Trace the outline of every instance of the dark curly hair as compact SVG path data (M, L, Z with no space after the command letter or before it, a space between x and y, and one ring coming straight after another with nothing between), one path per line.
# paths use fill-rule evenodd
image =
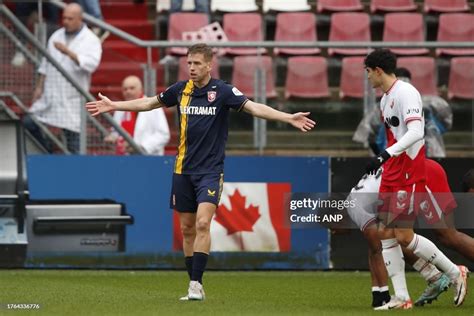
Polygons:
M375 69L377 66L381 69L387 74L394 74L397 67L397 63L396 56L390 50L386 49L376 49L369 54L365 59L364 63L367 68Z

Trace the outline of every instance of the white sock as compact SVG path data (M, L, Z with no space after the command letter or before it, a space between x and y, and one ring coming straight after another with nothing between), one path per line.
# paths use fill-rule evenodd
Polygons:
M376 286L372 286L372 292L380 292L380 287Z
M414 234L414 238L410 243L407 248L412 250L418 257L422 258L428 262L428 263L432 263L438 268L449 276L452 281L454 281L458 278L460 273L459 268L442 253L436 246L436 245L426 238L418 234Z
M388 285L386 286L384 286L380 287L380 292L385 292L389 291L389 289Z
M421 258L419 258L415 263L413 266L414 269L419 272L426 281L431 282L437 279L441 274L441 272L432 264Z
M410 300L405 277L405 262L403 258L402 250L396 239L387 239L381 241L383 249L382 253L388 274L392 281L394 289L395 295L399 298L403 300Z

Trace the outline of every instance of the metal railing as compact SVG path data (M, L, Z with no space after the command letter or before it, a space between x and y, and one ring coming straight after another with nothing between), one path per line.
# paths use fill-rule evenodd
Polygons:
M380 48L427 48L431 49L438 48L474 48L474 42L446 42L434 41L412 42L346 42L317 41L311 42L292 42L270 41L247 41L245 42L207 42L208 45L218 48L244 47L257 48L278 48L282 47L303 48L365 48L369 49ZM187 41L149 41L140 39L98 19L84 13L84 20L105 30L106 30L120 38L139 47L146 49L147 55L147 63L145 67L145 91L150 95L154 93L149 89L154 89L156 80L155 74L152 64L152 49L162 49L172 47L188 47L194 43ZM267 133L266 122L258 118L254 118L254 147L259 149L260 153L267 144ZM257 68L255 76L255 100L261 102L265 102L265 71ZM365 81L364 112L369 111L373 105L375 96L371 89ZM64 8L66 4L57 0L51 1L59 7ZM257 49L257 55L260 56L260 51Z
M0 7L0 13L14 26L16 31L31 45L39 52L40 56L44 57L47 61L53 65L57 70L79 93L82 96L88 101L97 100L86 90L63 68L61 64L52 57L47 50L12 13L3 3ZM109 132L98 120L90 116L85 109L85 107L81 107L80 154L86 154L87 146L87 127L86 122L90 121L97 130L105 137ZM0 25L0 33L4 34L35 66L39 66L39 60L26 48L24 44L16 38L14 34L8 30L2 22ZM109 114L102 115L107 122L139 153L144 154L143 149L135 143L133 139ZM65 154L69 151L63 151ZM64 149L60 147L61 151Z
M283 47L302 48L365 48L369 49L380 48L426 48L430 49L441 48L474 48L474 42L445 42L433 41L411 42L377 42L373 41L365 42L333 42L329 41L299 42L263 41L246 41L244 42L207 42L208 45L218 48L247 47L254 48L279 48ZM88 23L107 31L120 38L141 48L145 48L147 53L147 61L144 67L144 78L145 94L152 95L155 93L156 81L156 73L153 66L152 49L163 49L171 47L188 47L195 43L187 41L176 41L142 40L115 27L103 21L84 13L84 20ZM262 150L266 143L266 126L255 118L254 123L254 143L256 147ZM255 88L255 99L260 101L265 100L265 75L264 71L257 69ZM367 111L367 107L374 95L368 91L364 97L365 111ZM67 5L63 2L58 0L52 0L47 2L50 2L62 9ZM256 53L260 56L258 49ZM45 2L47 1L38 0L40 2Z
M52 133L50 131L43 123L38 120L32 115L31 118L43 133L65 154L70 154L70 153L66 146ZM24 105L18 96L11 92L4 91L0 91L0 98L8 98L12 100L15 104L17 106L24 112L22 113L28 113L28 107ZM12 114L11 110L7 112ZM3 101L1 102L6 105Z

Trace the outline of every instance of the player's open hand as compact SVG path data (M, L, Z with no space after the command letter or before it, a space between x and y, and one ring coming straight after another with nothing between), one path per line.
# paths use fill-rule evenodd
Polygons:
M92 116L96 116L102 113L110 112L110 111L114 110L113 102L107 97L99 93L100 100L89 102L86 105L87 110Z
M317 123L306 116L309 116L310 112L297 112L299 113L294 113L290 119L290 124L294 126L296 128L304 132L310 131L316 124Z

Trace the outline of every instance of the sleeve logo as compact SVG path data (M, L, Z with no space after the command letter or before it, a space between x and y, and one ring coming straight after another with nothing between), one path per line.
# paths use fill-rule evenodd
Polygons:
M418 108L411 108L413 109L408 109L407 111L407 115L414 114L418 114L420 113L420 109Z
M242 92L241 92L235 87L233 87L232 90L235 96L241 96L243 95Z

